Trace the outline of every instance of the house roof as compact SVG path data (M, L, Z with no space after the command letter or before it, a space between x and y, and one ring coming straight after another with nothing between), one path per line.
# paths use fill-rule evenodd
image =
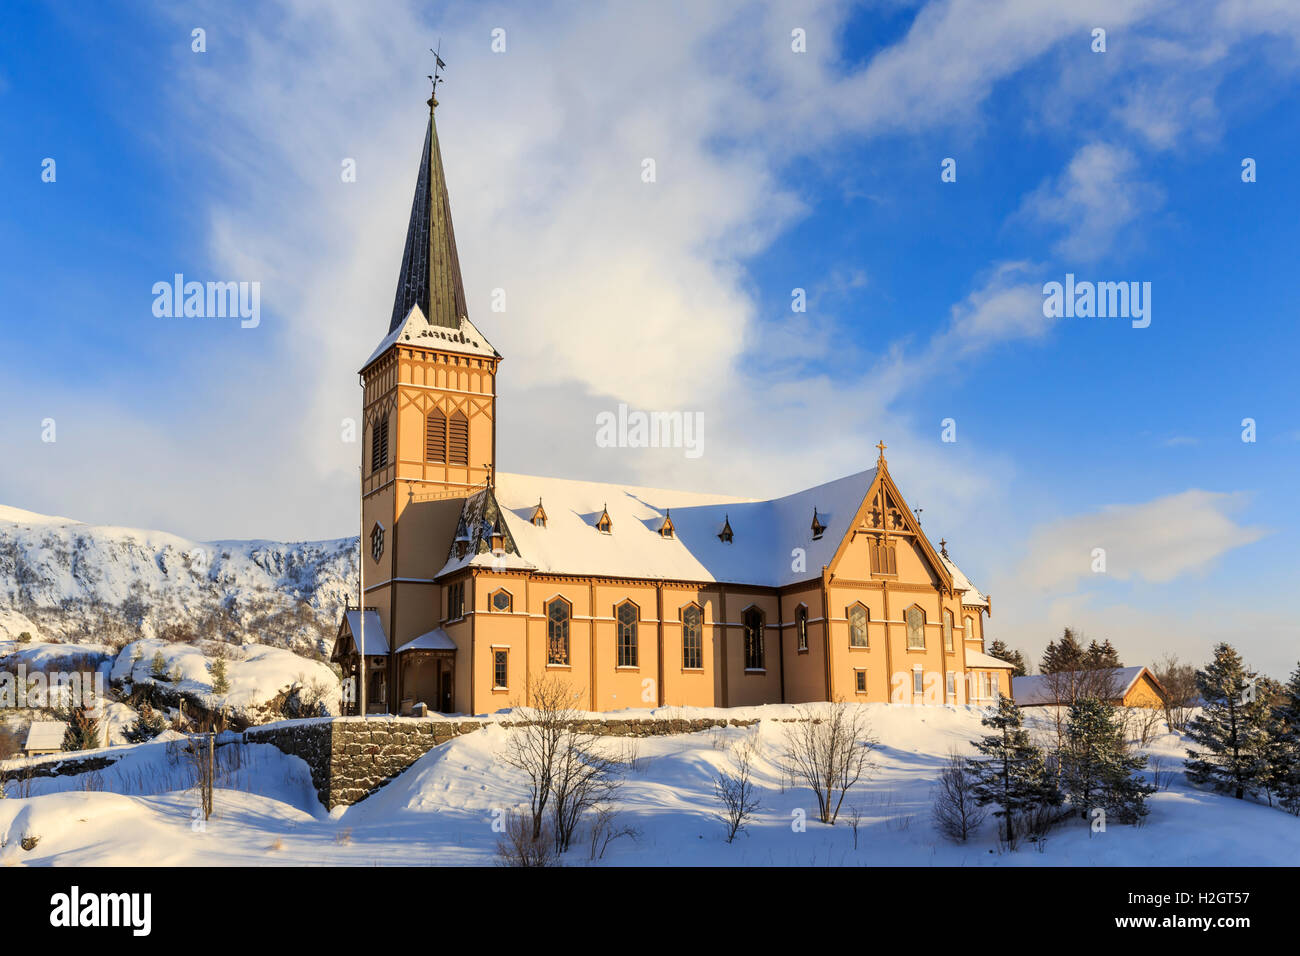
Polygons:
M958 590L966 592L962 595L962 606L988 607L987 597L974 587L964 574L946 554L941 553L940 558L948 569L953 578L954 587Z
M875 479L876 469L870 469L776 499L763 500L498 472L496 486L469 497L462 510L461 529L469 546L462 557L453 549L439 575L471 566L530 569L548 573L782 586L817 577L831 561ZM508 537L503 555L492 555L487 530L499 514ZM540 496L546 502L547 524L543 528L530 522ZM606 508L613 522L612 534L601 534L594 525ZM826 531L815 540L810 522L814 509ZM669 538L658 533L670 508L674 534ZM726 523L734 531L733 543L726 543L717 536ZM792 550L804 549L803 570L795 570Z
M990 669L1014 669L1014 664L981 652L967 650L964 655L967 668L976 667Z
M407 642L397 649L398 654L413 650L456 650L457 646L442 628L435 629L419 636Z
M389 654L388 642L378 612L366 609L364 621L364 633L365 657ZM345 612L345 621L348 633L360 654L359 639L361 635L362 611L350 609Z
M61 721L34 721L30 727L24 749L29 751L40 750L61 750L68 725Z
M1033 675L1014 678L1012 688L1014 700L1021 705L1054 704L1059 702L1052 689L1052 679L1059 680L1065 679L1066 675L1077 674L1082 672L1062 672L1055 675ZM1123 698L1147 669L1143 666L1131 666L1113 670L1118 689L1117 696Z

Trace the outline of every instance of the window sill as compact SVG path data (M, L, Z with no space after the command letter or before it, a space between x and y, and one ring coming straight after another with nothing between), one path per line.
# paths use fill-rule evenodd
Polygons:
M809 648L803 648L797 649L796 653L800 655L805 655L809 653Z
M767 673L766 668L745 668L744 673L748 675L763 675Z
M924 647L914 648L913 647L909 647L905 649L907 653L924 653L928 650Z
M493 693L508 693L509 688L503 687L497 687L495 686L491 689Z
M684 667L680 669L682 674L704 674L704 667Z
M639 671L639 665L616 665L616 670L623 671Z
M571 670L572 665L568 664L547 663L546 667L547 669L564 670Z
M854 645L850 644L847 649L851 652L858 651L869 651L870 647L867 645Z

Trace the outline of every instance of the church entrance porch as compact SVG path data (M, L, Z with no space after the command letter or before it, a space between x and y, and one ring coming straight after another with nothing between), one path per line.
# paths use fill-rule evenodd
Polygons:
M421 703L428 710L444 714L454 712L455 691L454 682L456 646L444 630L438 628L409 642L398 649L399 714L409 714Z

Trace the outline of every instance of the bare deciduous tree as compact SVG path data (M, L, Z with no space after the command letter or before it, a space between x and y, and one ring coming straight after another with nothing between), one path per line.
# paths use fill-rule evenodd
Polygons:
M976 781L970 772L967 761L955 748L950 751L947 764L941 772L936 788L932 812L933 821L942 833L957 842L965 842L973 832L979 828L986 816L987 810L976 801L974 790Z
M505 759L507 763L523 772L528 778L532 840L541 839L547 806L552 793L556 763L567 729L578 715L573 703L575 696L569 682L550 674L533 682L525 703L519 709L518 720L513 723Z
M1183 731L1186 727L1197 696L1196 677L1196 669L1193 665L1180 662L1176 654L1169 653L1156 662L1153 671L1157 680L1162 684L1166 692L1165 709L1166 720L1171 730Z
M851 705L837 698L821 710L807 707L798 708L799 719L787 729L783 764L792 779L809 787L817 800L819 817L823 823L834 825L847 792L873 769L871 754L877 742L871 735L866 711L859 705Z
M555 841L559 852L566 852L585 812L613 799L618 789L617 774L622 765L603 752L599 738L593 734L577 731L575 722L571 721L563 727L555 757L552 775L552 814Z
M733 842L737 834L746 828L748 822L761 807L752 778L754 747L752 738L747 738L731 749L732 769L720 770L714 780L714 794L722 808L718 814L726 828L727 843Z

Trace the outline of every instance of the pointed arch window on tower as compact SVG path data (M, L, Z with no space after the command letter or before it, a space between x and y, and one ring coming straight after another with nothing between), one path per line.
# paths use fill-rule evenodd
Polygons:
M371 471L372 473L385 467L388 463L388 415L381 413L372 424Z
M456 465L467 465L469 457L469 423L464 414L458 410L453 413L449 422L448 437L448 444L449 464Z
M426 424L426 461L444 464L447 460L447 419L442 410L436 408L427 415Z

